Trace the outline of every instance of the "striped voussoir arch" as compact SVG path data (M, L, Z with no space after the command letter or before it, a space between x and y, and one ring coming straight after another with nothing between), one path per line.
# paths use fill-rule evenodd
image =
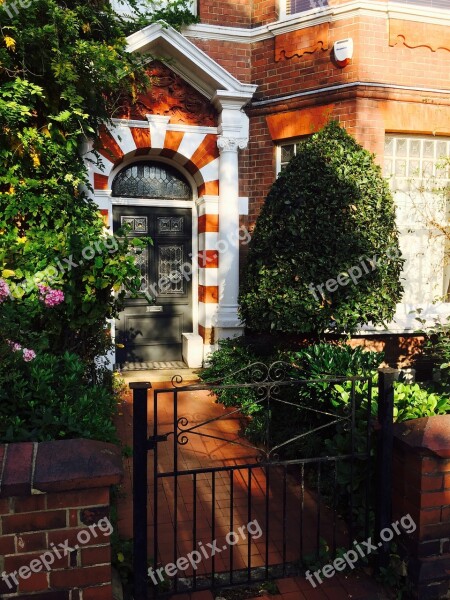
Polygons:
M104 171L94 165L92 182L95 192L110 190L110 174L126 159L145 156L150 158L164 157L183 167L191 174L195 182L199 199L208 198L205 202L199 202L198 221L198 272L199 280L198 291L199 321L198 332L206 344L214 344L214 330L211 324L218 307L219 295L218 277L219 255L217 248L219 225L218 205L219 183L219 151L217 145L217 133L209 133L206 128L192 127L193 131L177 130L175 125L171 126L164 122L151 124L142 121L142 126L119 125L115 127L102 126L96 148L102 159Z
M217 134L179 131L160 126L161 131L151 132L149 125L143 123L142 127L123 127L107 128L103 125L100 131L99 140L96 149L102 157L104 171L94 167L94 190L109 190L109 174L123 162L124 158L148 156L150 158L159 156L171 159L176 163L185 168L193 177L196 183L198 196L213 195L218 195L218 174L219 152L217 146Z

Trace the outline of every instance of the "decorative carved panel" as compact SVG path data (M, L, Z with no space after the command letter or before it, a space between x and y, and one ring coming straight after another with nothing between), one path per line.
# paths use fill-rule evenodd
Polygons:
M184 224L184 217L157 217L158 231L159 234L165 234L182 233Z
M311 54L319 50L326 51L329 47L329 24L325 23L314 27L298 30L277 36L275 40L275 61L290 59L296 56L300 57L306 54Z
M410 22L397 19L390 19L389 24L389 46L405 46L411 49L425 47L434 52L438 50L446 50L450 52L450 38L448 26L433 25L425 23Z
M147 217L129 216L121 216L121 226L125 225L129 225L131 228L130 233L136 234L139 233L143 233L148 234L148 221Z
M149 90L138 97L137 102L133 105L128 99L124 103L121 118L145 120L147 114L165 115L170 117L170 123L180 123L209 126L217 126L217 112L210 102L199 92L165 65L158 61L153 61L147 71L151 79L151 85Z

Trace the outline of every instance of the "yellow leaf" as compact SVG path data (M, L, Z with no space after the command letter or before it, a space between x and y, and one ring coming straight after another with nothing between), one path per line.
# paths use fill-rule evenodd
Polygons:
M22 236L24 237L19 237L17 240L18 243L23 244L25 243L27 239L26 236Z
M120 552L117 554L117 558L119 562L124 562L124 556L122 552Z
M39 157L35 151L31 152L31 154L33 162L33 164L35 167L40 166L40 161Z
M9 49L10 48L14 51L15 51L16 41L12 38L9 36L4 36L5 43L7 48Z
M2 271L2 277L8 278L13 276L15 275L15 271L6 269Z

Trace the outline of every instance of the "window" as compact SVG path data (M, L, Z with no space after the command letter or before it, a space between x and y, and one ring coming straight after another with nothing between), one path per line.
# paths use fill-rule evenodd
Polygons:
M126 0L110 0L110 3L113 9L119 14L125 16L123 17L130 16L135 12ZM137 4L138 8L143 11L147 10L148 11L152 9L152 5L157 9L166 6L169 0L155 0L151 3L145 0L139 0ZM197 14L196 0L192 0L191 5L191 9L193 14Z
M294 15L315 9L315 12L328 8L330 5L329 0L285 0L285 15ZM449 9L449 0L393 0L393 2L402 5L440 9Z
M450 284L450 224L448 210L450 171L446 157L450 157L450 138L430 136L414 136L386 135L384 173L389 179L396 206L397 224L399 229L401 250L406 261L403 274L405 291L402 303L411 305L428 304L439 298L449 302Z
M309 136L305 136L300 139L287 143L282 143L276 147L276 176L282 170L297 153L297 151L302 141Z
M304 12L309 11L313 9L318 9L325 8L329 6L328 0L286 0L286 14L291 15Z

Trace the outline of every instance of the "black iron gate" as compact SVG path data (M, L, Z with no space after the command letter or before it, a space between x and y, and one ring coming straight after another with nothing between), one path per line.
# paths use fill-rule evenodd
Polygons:
M134 600L144 600L204 589L227 587L298 574L319 561L333 558L339 548L349 548L355 540L364 540L390 523L390 457L392 449L392 386L397 373L391 369L379 370L377 402L373 398L371 377L327 377L306 381L293 366L278 362L269 367L258 363L245 368L248 383L228 385L222 382L185 386L174 380L172 388L153 390L153 402L148 404L147 393L151 383L132 383L133 394L134 560ZM239 394L252 405L253 418L244 418L239 410L214 404L212 394L226 398L228 405L233 394ZM389 548L379 542L380 563L385 561ZM374 464L373 437L378 436L378 464ZM247 437L242 436L242 427L252 429ZM203 414L204 406L208 408L208 417Z

